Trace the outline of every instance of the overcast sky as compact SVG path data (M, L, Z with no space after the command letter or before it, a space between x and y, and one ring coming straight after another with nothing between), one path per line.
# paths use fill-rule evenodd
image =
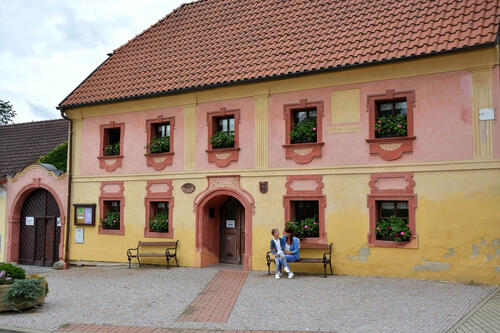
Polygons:
M111 52L165 16L183 3L192 2L191 0L0 0L0 99L10 101L17 113L14 123L60 118L59 111L54 108L107 57L107 53Z

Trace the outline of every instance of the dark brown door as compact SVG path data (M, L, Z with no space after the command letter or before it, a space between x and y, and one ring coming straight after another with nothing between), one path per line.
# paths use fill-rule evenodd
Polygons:
M222 206L220 214L221 218L220 225L221 225L220 244L220 256L219 261L222 263L241 264L244 250L244 208L235 198L228 199Z
M59 260L60 227L57 222L60 215L57 203L53 196L46 189L37 189L30 194L26 199L21 210L20 231L19 258L19 264L26 264L48 266L52 266L54 262Z

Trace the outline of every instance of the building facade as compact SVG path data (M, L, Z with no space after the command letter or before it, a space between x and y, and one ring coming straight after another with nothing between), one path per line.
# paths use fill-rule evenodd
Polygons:
M60 108L73 122L71 172L69 261L127 262L126 250L135 247L139 240L179 240L179 263L184 266L203 267L221 262L240 264L249 270L267 270L265 258L272 228L283 228L286 222L301 224L301 255L322 257L325 245L333 243L333 265L336 274L393 276L496 284L500 282L500 124L496 116L500 100L498 22L488 27L493 33L481 37L483 46L471 49L472 41L448 52L424 52L423 56L397 61L377 61L365 66L344 66L339 70L313 71L303 63L300 75L288 76L284 74L247 82L244 74L239 74L241 80L215 85L210 76L199 78L184 65L185 73L164 73L162 92L150 81L135 82L141 74L125 76L136 70L126 60L131 53L137 56L136 67L155 69L143 57L140 45L158 48L154 35L185 24L177 20L195 15L207 5L215 12L229 10L219 4L232 2L199 1L182 7L119 49L61 103ZM95 206L95 224L74 226L80 205ZM182 90L175 85L175 77L199 80L199 87ZM473 19L499 15L498 5L490 4ZM323 265L294 265L295 271L320 272ZM221 66L215 75L232 75L229 66ZM397 51L383 51L388 58L397 57ZM76 229L83 229L83 238L75 240ZM314 44L323 42L309 33ZM263 8L253 8L252 16ZM123 73L119 83L112 82Z

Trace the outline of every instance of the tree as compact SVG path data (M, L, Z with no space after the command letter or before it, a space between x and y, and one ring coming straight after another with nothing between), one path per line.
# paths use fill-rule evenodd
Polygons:
M0 100L0 125L5 125L13 122L13 118L16 116L16 112L13 108L9 101L6 101Z

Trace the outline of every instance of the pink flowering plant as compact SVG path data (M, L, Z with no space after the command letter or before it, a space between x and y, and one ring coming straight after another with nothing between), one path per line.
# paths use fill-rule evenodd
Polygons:
M149 144L145 147L149 153L153 154L158 153L170 152L170 138L166 136L164 137L154 137Z
M396 242L405 242L410 240L411 236L411 232L407 220L398 217L393 216L385 218L380 218L377 223L375 230L377 239L386 240L392 240Z
M13 278L8 275L5 270L2 270L0 273L0 285L11 284L14 282Z
M118 212L107 212L101 222L103 228L105 229L109 229L116 230L120 229L120 213Z
M286 226L291 228L294 235L302 240L305 238L315 238L319 237L319 224L318 220L316 216L310 218L306 218L302 220L293 219L290 221L286 222Z
M234 132L217 131L214 135L210 137L210 143L213 149L224 148L234 148L234 143L235 139Z
M375 132L377 137L401 137L407 135L407 122L406 115L399 114L395 116L382 117L378 117L375 123Z
M104 148L104 155L106 156L110 156L119 155L120 153L120 143L117 143L113 145L106 145Z
M295 124L290 132L290 141L292 144L303 143L311 143L317 141L317 125L316 120L306 119Z
M168 221L169 223L168 217L168 213L164 212L162 212L157 214L154 218L149 220L149 225L151 233L152 232L160 232L164 233L168 232Z

